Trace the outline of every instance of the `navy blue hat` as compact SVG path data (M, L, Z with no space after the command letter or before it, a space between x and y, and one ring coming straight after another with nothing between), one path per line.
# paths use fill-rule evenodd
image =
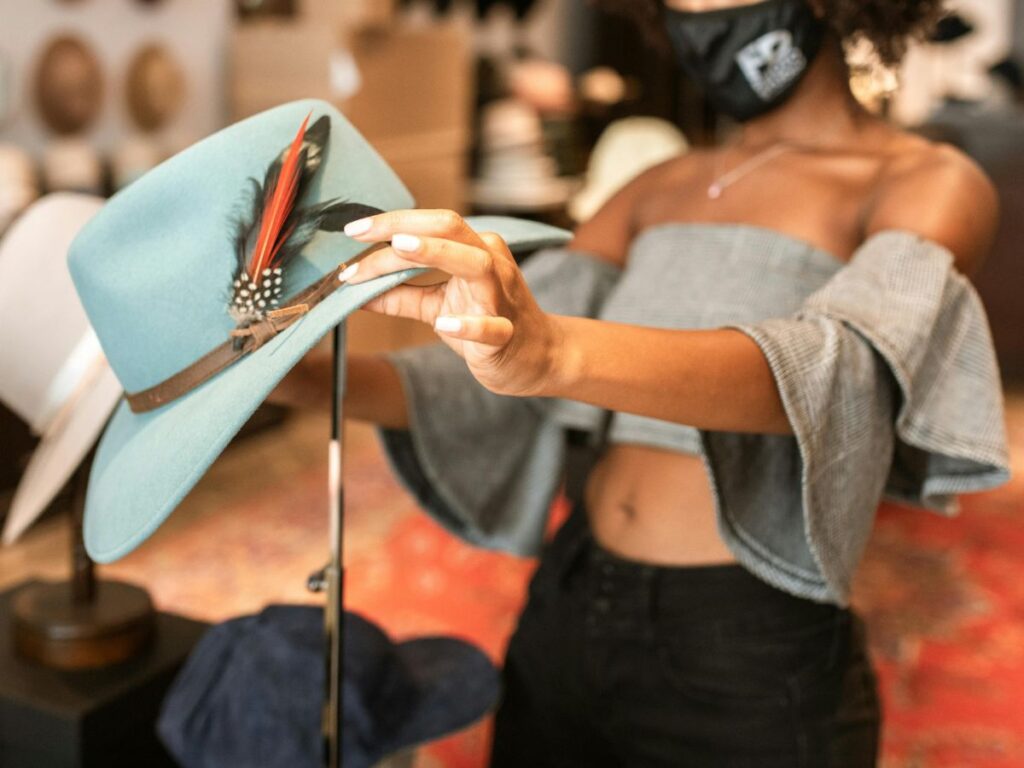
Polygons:
M184 768L314 768L322 763L321 712L325 686L323 612L319 607L274 605L257 615L233 619L209 629L192 653L164 701L157 728L163 743ZM421 638L394 644L382 630L359 615L345 613L342 758L347 768L365 768L406 747L435 739L476 722L494 706L499 692L498 671L482 651L467 643L448 637Z

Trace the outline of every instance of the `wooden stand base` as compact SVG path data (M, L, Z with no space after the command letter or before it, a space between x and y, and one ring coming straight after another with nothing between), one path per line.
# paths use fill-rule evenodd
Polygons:
M97 581L93 597L87 602L76 600L71 582L36 583L23 588L14 596L11 606L15 649L19 656L50 668L72 670L99 668L125 661L141 653L152 640L155 614L154 607L146 591L130 584L113 581Z
M100 668L71 671L50 668L25 660L13 652L13 602L24 590L42 586L39 582L28 582L0 594L0 767L9 768L175 768L176 764L159 742L154 727L163 697L181 665L209 625L171 614L159 613L155 615L153 638L143 651L123 663Z

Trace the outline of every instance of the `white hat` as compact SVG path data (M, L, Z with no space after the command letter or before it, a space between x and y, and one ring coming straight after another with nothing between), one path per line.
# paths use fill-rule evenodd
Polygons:
M66 263L68 247L80 229L103 206L102 198L60 192L41 199L26 210L0 242L0 399L27 423L41 439L15 493L3 532L3 543L11 544L34 522L56 496L94 444L121 395L121 387L106 362L72 284Z
M518 210L533 210L563 205L578 185L577 179L559 177L556 160L545 152L542 120L536 110L525 102L512 98L492 101L484 108L481 123L481 157L479 175L470 186L469 197L477 207L511 211Z
M568 212L576 222L585 221L595 214L605 202L627 183L644 171L663 161L688 150L688 143L678 128L664 120L652 117L628 117L611 123L602 134L595 146L588 164L585 185L570 202Z
M0 233L34 200L39 196L37 174L34 161L27 152L14 144L0 142Z

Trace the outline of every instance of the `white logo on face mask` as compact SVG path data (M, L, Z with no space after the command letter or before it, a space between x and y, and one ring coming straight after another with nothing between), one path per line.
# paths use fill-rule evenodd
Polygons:
M777 30L766 34L746 46L737 54L736 61L753 90L765 101L769 101L784 90L803 72L807 65L807 61L802 51L793 44L792 34L785 30Z

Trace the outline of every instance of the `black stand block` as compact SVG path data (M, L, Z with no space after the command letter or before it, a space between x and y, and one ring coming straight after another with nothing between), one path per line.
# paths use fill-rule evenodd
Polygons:
M174 768L175 764L160 744L153 727L163 698L181 665L208 625L173 614L157 613L154 640L144 653L126 662L96 670L69 672L45 668L17 657L13 645L10 603L13 595L24 583L0 594L0 767L7 768Z

